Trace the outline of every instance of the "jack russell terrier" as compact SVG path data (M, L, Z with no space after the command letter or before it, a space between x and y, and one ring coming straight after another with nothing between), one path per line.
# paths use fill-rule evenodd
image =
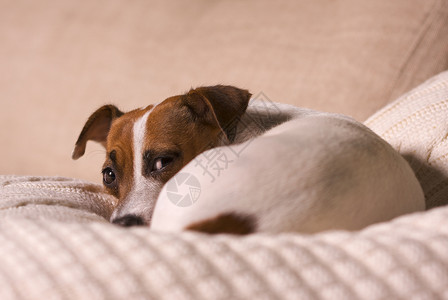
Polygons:
M103 166L103 182L107 191L119 199L110 221L121 226L151 225L151 229L161 231L193 230L208 233L225 233L244 234L256 232L281 232L292 231L310 233L334 229L355 230L408 213L424 210L425 206L422 189L409 165L390 145L365 126L346 116L309 110L276 103L274 110L254 101L248 106L251 95L248 91L229 86L218 86L196 88L183 95L171 97L158 104L124 113L112 105L105 105L92 114L83 128L74 148L72 158L77 159L84 154L87 141L91 140L103 144L106 149L106 160ZM200 198L190 207L179 207L169 200L167 186L186 174L193 176L201 182ZM218 150L223 154L239 153L238 158L212 182L204 179L204 169L198 168L194 158Z

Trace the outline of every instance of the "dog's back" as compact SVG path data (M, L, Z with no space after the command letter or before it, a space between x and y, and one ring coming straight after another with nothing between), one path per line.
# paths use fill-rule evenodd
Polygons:
M212 181L199 166L196 160L191 162L179 172L191 175L200 181L200 196L194 204L188 207L177 207L169 200L167 186L161 192L155 208L151 226L152 230L180 230L189 229L213 233L224 232L234 233L295 231L309 233L335 229L357 230L374 223L386 221L398 216L424 209L424 197L420 185L408 164L390 145L363 125L345 116L298 109L283 111L283 115L290 120L269 130L257 138L235 145L208 150L197 158L219 152L222 157L229 157L233 160ZM233 222L240 226L228 226Z

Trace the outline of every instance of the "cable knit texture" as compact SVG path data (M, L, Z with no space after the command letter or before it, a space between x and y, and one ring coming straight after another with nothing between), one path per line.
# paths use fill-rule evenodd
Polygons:
M63 178L1 176L0 182L0 299L307 299L448 299L448 207L439 207L423 212L401 217L390 222L374 225L358 232L333 231L315 235L283 234L274 236L257 234L245 237L237 237L226 235L210 236L187 232L180 234L164 234L150 231L146 228L122 228L107 223L115 200L102 192L100 186L81 181ZM448 146L446 139L448 132L448 73L443 73L383 109L365 123L386 139L409 159L425 191L428 207L440 206L447 203Z
M448 72L445 72L431 79L381 110L368 119L365 124L386 140L400 152L409 162L421 184L426 198L427 208L448 204Z

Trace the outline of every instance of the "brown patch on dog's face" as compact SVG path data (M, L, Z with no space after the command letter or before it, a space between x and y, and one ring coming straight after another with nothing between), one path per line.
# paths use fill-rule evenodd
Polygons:
M133 132L133 128L135 121L142 117L153 106L149 106L144 110L136 110L129 112L114 120L111 125L106 144L106 159L103 165L102 171L103 175L103 184L108 192L120 199L124 198L129 193L132 188L133 182L133 167L134 155ZM108 178L108 176L112 176L115 178ZM108 184L107 179L110 183Z
M152 110L145 126L146 132L142 147L143 153L139 154L143 156L143 163L142 170L138 170L144 177L159 182L162 186L184 166L200 153L208 149L218 146L222 138L226 138L217 122L205 122L198 120L187 106L182 104L182 96L175 96L167 99ZM144 110L133 111L124 115L113 122L107 140L107 158L103 166L104 177L106 182L108 173L112 171L116 179L110 184L105 183L107 190L119 199L119 206L121 200L126 198L134 184L134 165L135 153L133 135L133 127L136 121L152 108L152 105Z
M184 104L184 96L177 96L166 99L163 103L156 107L149 117L147 124L147 132L143 148L146 154L145 161L147 165L144 171L144 176L151 176L158 179L164 183L170 179L178 171L200 153L211 148L219 146L226 142L226 138L216 120L206 121L196 115L189 107ZM151 172L152 162L157 158L165 159L166 167L160 172Z
M197 231L199 232L211 234L217 234L221 233L243 235L254 233L256 230L256 220L253 216L249 215L240 214L232 213L224 213L226 214L221 214L214 218L198 222L190 225L185 228L187 230Z

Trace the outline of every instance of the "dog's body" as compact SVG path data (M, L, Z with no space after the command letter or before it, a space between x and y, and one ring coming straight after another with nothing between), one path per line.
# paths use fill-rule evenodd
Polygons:
M93 140L104 143L108 153L103 172L106 189L120 199L110 221L123 225L151 224L151 229L176 231L188 229L212 233L239 233L297 231L309 233L332 229L359 229L373 223L385 221L400 215L424 209L424 198L420 185L405 160L387 143L363 125L345 116L318 112L277 104L269 108L254 103L245 111L251 94L233 87L217 86L193 90L186 94L170 98L158 105L124 114L112 106L105 106L94 113L86 124L75 147L73 157L78 158L84 153L86 141ZM160 192L165 183L180 171L171 181L186 173L195 176L201 182L201 195L195 203L188 207L178 207L168 199L166 188ZM237 158L212 181L204 179L204 172L193 159L204 150L204 155L216 151L229 155L239 153Z
M178 207L169 200L166 186L160 194L153 216L151 228L158 231L178 231L188 229L211 233L290 232L314 233L325 230L337 229L356 230L377 222L386 221L398 216L424 209L424 198L422 190L413 172L405 160L387 143L363 125L345 116L302 109L276 103L275 107L280 109L274 117L267 112L265 119L269 124L272 118L280 120L290 119L284 123L269 130L247 144L220 147L218 152L223 156L236 159L211 182L194 160L182 169L181 173L191 174L201 182L201 194L195 203L188 207ZM264 107L248 107L247 113L249 120L252 112L259 113ZM204 156L211 156L214 150L207 150ZM231 223L239 224L236 229ZM239 157L235 158L235 153L240 153Z

